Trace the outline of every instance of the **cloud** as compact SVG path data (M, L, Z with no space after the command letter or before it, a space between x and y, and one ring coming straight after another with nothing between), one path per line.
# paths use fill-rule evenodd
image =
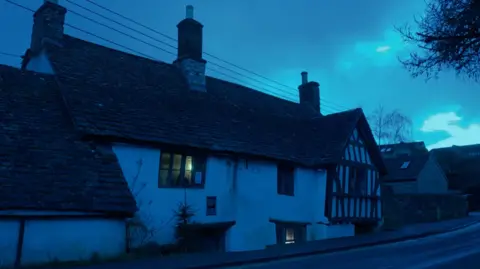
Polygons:
M466 145L480 143L480 123L475 123L471 124L465 127L459 125L462 120L455 112L449 112L445 113L439 113L429 117L424 121L422 126L420 130L425 133L440 132L445 132L450 136L447 138L436 142L436 143L428 145L427 148L432 149L432 148L449 147L455 145Z
M389 51L391 48L390 46L379 46L378 48L377 46L376 52L382 53L385 52Z

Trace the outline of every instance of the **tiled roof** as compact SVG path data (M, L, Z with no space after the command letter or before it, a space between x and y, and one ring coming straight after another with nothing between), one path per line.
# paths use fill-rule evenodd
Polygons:
M469 153L475 153L480 152L480 144L474 144L476 145L457 146L433 149L431 151L437 159L440 165L446 174L449 181L449 187L453 189L464 189L472 186L476 186L480 185L480 156L478 155L470 156Z
M210 77L207 78L207 92L190 91L178 68L173 65L147 59L121 52L65 35L62 46L47 45L47 52L56 76L44 76L4 66L0 66L0 112L6 115L1 123L0 144L2 148L0 172L0 208L85 211L131 214L136 210L135 203L109 143L116 141L154 144L160 146L167 144L193 147L229 153L252 155L292 162L308 166L319 166L336 163L341 157L345 146L354 129L358 128L371 152L372 159L381 172L385 173L384 165L363 111L359 109L323 116L305 106L275 97L235 84Z
M206 81L207 92L190 91L178 67L174 65L151 60L118 51L65 35L62 47L51 47L48 52L60 84L65 93L65 98L77 128L85 134L164 144L184 145L220 151L242 153L295 162L305 165L316 165L334 162L340 158L344 147L358 122L362 122L363 128L373 142L373 137L361 109L352 110L326 116L321 116L310 109L297 103L278 98L235 84L210 77ZM377 157L377 163L382 167L381 159ZM378 151L375 144L371 143L372 149Z
M0 65L0 112L1 116L0 131L0 209L23 209L81 211L126 215L130 215L136 211L136 204L129 190L116 158L110 148L81 141L63 104L62 98L53 76L44 76L30 72L24 72L15 68Z
M415 153L422 154L428 152L423 141L419 141L421 142L404 142L393 144L384 144L379 146L380 149L382 153L384 152L388 154L388 153L398 151L396 150L408 151L412 153L417 154Z
M424 167L429 158L428 152L427 154L408 156L399 157L386 159L384 161L388 171L388 180L416 179ZM409 164L405 167L407 168L402 168L402 166L407 163Z

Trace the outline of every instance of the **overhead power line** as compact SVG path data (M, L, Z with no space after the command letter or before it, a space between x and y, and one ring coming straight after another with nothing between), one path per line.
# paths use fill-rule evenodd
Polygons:
M91 0L86 0L86 1L99 8L106 11L111 13L125 20L135 24L148 30L172 41L177 41L177 39L161 32L153 28L139 22L122 14L104 6L97 3ZM207 52L203 52L205 55L241 70L249 73L286 88L289 89L293 89L296 93L297 89L296 89L272 79L240 66L216 56ZM92 10L91 12L100 16L117 24L121 25L123 24ZM339 107L341 109L350 109L350 108L330 102L324 99L320 99L324 102L333 106ZM175 47L163 41L159 40L149 36L149 37L170 47ZM139 31L128 26L125 26L129 29L137 32ZM74 5L79 6L87 10L91 10L89 9L77 4ZM71 3L71 0L65 0ZM148 36L148 35L142 33L140 34Z
M69 13L70 13L83 18L89 21L102 26L117 33L121 34L135 40L171 55L176 56L176 52L173 52L159 46L146 41L120 30L112 27L106 24L99 21L86 16L71 9L69 9ZM279 91L279 90L287 96L286 100L291 98L296 99L297 95L294 93L279 89L272 86L258 79L251 77L245 75L239 72L227 67L223 66L209 60L208 64L246 78L257 83L270 87L275 90ZM77 4L72 1L66 0L68 2L76 6L93 13L117 24L130 30L147 37L153 40L161 43L171 48L176 50L177 47L160 40L128 26L89 9ZM220 73L221 71L214 69L208 69L214 72ZM276 95L273 91L263 89L271 94Z
M100 22L77 12L73 10L69 9L69 12L73 14L95 23L121 34L172 55L176 55L176 53L165 49L150 43ZM156 60L151 56L136 50L95 34L73 25L65 23L66 26L76 30L100 39L144 57L154 60ZM176 47L165 42L150 36L144 33L119 22L113 20L97 12L79 5L69 0L65 0L68 2L83 9L91 12L99 16L115 23L128 29L136 32L151 39L168 46L168 47L176 49ZM104 9L133 22L139 25L155 32L172 40L176 40L149 27L136 22L133 20L99 5L89 0L86 0L89 2ZM247 76L234 70L225 67L209 61L210 64L247 78L253 81L272 87L274 87L262 81ZM264 77L253 72L230 63L219 58L206 53L205 54L211 57L220 60L237 68L249 72L262 78ZM322 104L322 110L326 110L325 107L329 108L326 112L338 112L338 109L328 104L324 104L325 100L321 98ZM215 69L209 69L209 70L233 79L244 85L243 81L235 77ZM36 12L32 9L9 0L4 0L7 2L24 9L32 12ZM282 92L296 97L296 95L290 92L283 90ZM271 94L279 96L279 95L272 91L264 90ZM254 89L258 87L255 86L246 85ZM277 91L281 89L273 88ZM266 76L265 79L270 80ZM284 85L285 87L289 86Z
M22 57L21 55L11 54L13 53L4 52L0 51L0 55L8 56L11 57L20 58Z

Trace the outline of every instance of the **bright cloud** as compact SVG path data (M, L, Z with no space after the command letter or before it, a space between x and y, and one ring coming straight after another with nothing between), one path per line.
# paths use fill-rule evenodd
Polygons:
M455 145L459 146L464 145L475 144L480 143L480 124L471 124L464 128L458 125L462 119L454 112L449 112L447 113L441 113L431 116L424 121L423 125L420 130L427 133L430 132L446 132L451 136L447 138L442 140L441 140L434 144L428 145L427 148L432 149L432 148L449 147Z
M367 66L375 66L379 67L390 66L395 66L399 64L398 61L397 56L401 56L406 50L406 45L397 32L391 30L387 30L376 40L361 40L356 42L350 47L339 57L337 67L340 70L345 71L349 71L354 68L364 68Z
M377 46L376 52L381 53L389 51L391 48L390 46L379 46L378 48Z

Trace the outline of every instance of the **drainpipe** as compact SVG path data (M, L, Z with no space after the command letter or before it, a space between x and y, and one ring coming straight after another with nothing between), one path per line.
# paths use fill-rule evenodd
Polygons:
M17 243L16 256L14 266L14 268L20 268L21 264L22 254L24 240L25 226L25 219L20 219L20 221L19 226L20 224L18 235Z

